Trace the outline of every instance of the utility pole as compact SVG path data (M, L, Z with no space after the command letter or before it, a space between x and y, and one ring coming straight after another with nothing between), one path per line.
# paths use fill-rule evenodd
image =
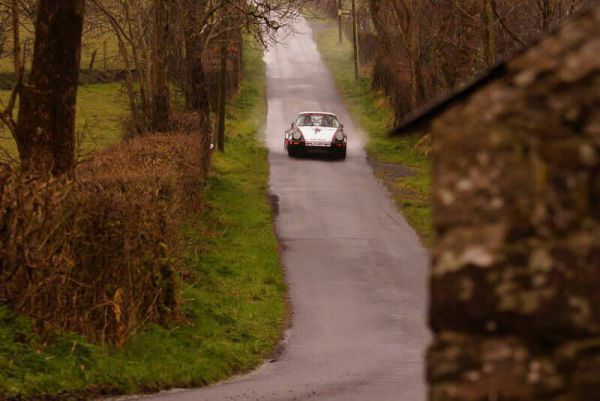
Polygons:
M353 31L353 41L354 55L354 59L355 79L359 79L359 57L358 34L358 27L356 9L356 0L352 0L352 9Z
M342 44L343 36L343 9L342 0L338 0L338 16L339 44Z
M220 67L218 95L218 108L217 131L217 147L220 152L224 152L225 128L226 91L227 77L227 33L223 31L221 40L220 57Z

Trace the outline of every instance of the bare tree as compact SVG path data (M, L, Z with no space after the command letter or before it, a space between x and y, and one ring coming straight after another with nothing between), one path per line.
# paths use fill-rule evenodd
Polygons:
M93 0L93 5L105 15L118 38L121 57L129 72L126 80L132 112L134 130L138 135L148 131L162 131L168 129L169 114L171 110L169 88L179 90L185 98L185 109L197 113L203 130L210 130L210 118L211 98L218 94L209 87L206 66L211 64L212 53L220 44L220 38L228 36L227 48L240 47L243 30L266 46L274 40L278 31L290 28L292 21L300 15L302 7L309 0L154 0L150 2L141 0ZM236 78L236 73L228 69L228 74L234 74L229 78ZM241 54L241 48L235 54ZM237 78L229 82L238 82Z
M584 6L599 0L446 0L427 1L406 0L366 0L370 7L362 9L373 24L362 24L359 38L375 35L376 39L361 41L372 49L361 49L371 56L374 86L383 90L390 98L397 120L414 110L423 106L437 96L451 88L470 80L484 69L513 54L546 30ZM320 0L323 10L331 10L335 0Z

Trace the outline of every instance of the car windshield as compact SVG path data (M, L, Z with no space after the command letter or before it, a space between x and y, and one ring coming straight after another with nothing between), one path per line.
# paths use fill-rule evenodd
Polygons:
M334 115L322 114L310 114L308 115L300 115L297 120L296 123L297 126L320 126L324 127L337 128L339 127L339 123L337 119Z

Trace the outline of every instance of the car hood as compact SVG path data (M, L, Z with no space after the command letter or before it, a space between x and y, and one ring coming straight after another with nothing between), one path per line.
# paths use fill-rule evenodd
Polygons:
M333 137L337 130L337 128L325 127L314 127L298 127L306 141L331 141Z

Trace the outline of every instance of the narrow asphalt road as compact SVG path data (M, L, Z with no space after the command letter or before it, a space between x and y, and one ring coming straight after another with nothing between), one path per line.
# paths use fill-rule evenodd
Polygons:
M274 362L267 363L255 372L209 388L170 392L148 397L157 401L293 400L338 401L421 401L425 399L423 352L430 337L425 326L427 255L414 233L396 209L385 190L376 180L363 149L364 134L353 123L336 91L334 82L321 59L308 24L301 20L295 28L298 32L266 53L268 84L268 119L266 129L266 140L270 153L272 195L278 198L279 210L276 225L283 251L283 260L290 289L292 324L287 336L285 350ZM289 158L283 148L283 133L298 112L311 110L331 111L338 114L350 137L347 161Z

